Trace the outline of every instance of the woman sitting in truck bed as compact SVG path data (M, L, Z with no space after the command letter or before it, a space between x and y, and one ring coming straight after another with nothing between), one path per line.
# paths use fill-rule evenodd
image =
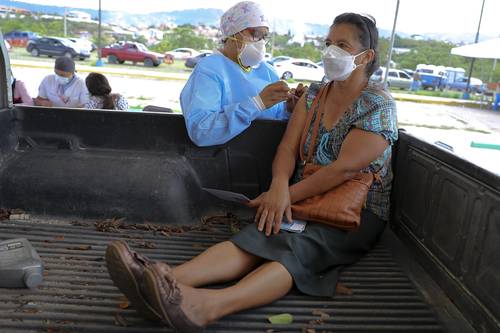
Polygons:
M388 220L392 174L390 165L391 147L397 139L396 107L391 95L380 87L370 85L368 79L378 66L377 57L378 32L373 18L351 13L345 13L335 18L328 35L323 56L325 72L331 83L322 86L312 85L296 106L277 152L273 165L273 178L269 190L250 202L250 206L257 208L255 223L247 226L230 240L213 246L192 260L173 268L164 263L154 263L132 251L121 241L110 243L106 256L108 269L114 282L138 308L145 317L166 322L180 332L199 332L207 325L229 314L270 303L286 295L294 285L304 293L316 296L331 296L335 294L341 268L357 261L377 242ZM291 218L291 204L324 192L349 179L360 170L380 171L381 180L373 184L369 191L365 209L362 210L360 227L355 231L345 231L322 224L309 223L301 234L279 231L282 217ZM296 165L301 135L306 125L307 113L322 109L323 113L315 145L314 163L325 166L306 179L302 179L290 186L289 181ZM235 285L222 289L205 289L200 287L234 280L239 280ZM325 95L314 111L310 107L321 90ZM310 125L305 147L306 153L310 145L312 129Z

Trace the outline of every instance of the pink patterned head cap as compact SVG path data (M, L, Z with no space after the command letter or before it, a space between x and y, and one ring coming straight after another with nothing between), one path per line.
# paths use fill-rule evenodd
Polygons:
M238 3L229 9L222 15L220 23L220 28L224 39L237 33L247 28L264 26L269 28L269 24L267 18L264 14L260 5L251 1L243 1Z

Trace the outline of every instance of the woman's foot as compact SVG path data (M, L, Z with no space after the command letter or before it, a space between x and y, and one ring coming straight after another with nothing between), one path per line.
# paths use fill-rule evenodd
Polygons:
M134 306L142 316L151 321L157 321L161 320L161 315L145 301L140 292L140 284L143 278L145 268L153 264L149 259L131 250L124 241L118 240L110 243L106 251L106 262L109 274L115 285L126 295L128 299ZM172 271L169 266L165 264L159 264L159 268L162 274L168 274Z
M205 305L203 292L196 289L178 284L173 274L162 274L160 265L151 265L145 271L142 286L142 295L147 301L162 318L166 322L178 332L187 333L197 333L202 332L204 327L210 322L207 309Z

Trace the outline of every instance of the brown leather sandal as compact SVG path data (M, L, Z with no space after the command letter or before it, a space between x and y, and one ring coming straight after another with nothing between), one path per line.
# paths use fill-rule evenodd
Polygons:
M109 274L115 285L125 294L128 299L142 316L151 321L160 321L162 318L160 314L145 301L141 294L140 286L143 276L145 268L153 264L151 260L131 250L124 241L118 240L109 244L106 251L106 262ZM167 268L163 267L164 270L171 268Z
M174 274L163 274L161 268L158 264L154 264L147 267L144 274L142 285L142 294L149 304L153 307L156 312L161 314L162 319L178 332L183 333L202 333L203 327L196 325L189 319L181 308L182 298L182 294L173 275Z

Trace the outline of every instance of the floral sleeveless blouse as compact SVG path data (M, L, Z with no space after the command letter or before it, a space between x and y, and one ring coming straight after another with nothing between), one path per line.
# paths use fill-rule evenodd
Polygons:
M372 162L368 168L362 171L376 172L381 170L382 183L374 182L368 193L366 208L385 221L389 220L391 187L393 176L390 162L392 151L392 145L398 140L396 105L391 95L385 90L376 85L369 84L358 99L354 101L349 111L345 113L334 127L330 130L325 129L321 120L316 141L316 152L312 163L323 165L328 165L337 159L343 142L350 130L356 128L381 135L388 141L389 145L382 155ZM306 112L316 112L310 108L322 85L312 83L306 95ZM307 156L315 117L314 115L309 130L304 149L305 156ZM302 167L300 161L297 165L295 179L299 181L302 174Z

